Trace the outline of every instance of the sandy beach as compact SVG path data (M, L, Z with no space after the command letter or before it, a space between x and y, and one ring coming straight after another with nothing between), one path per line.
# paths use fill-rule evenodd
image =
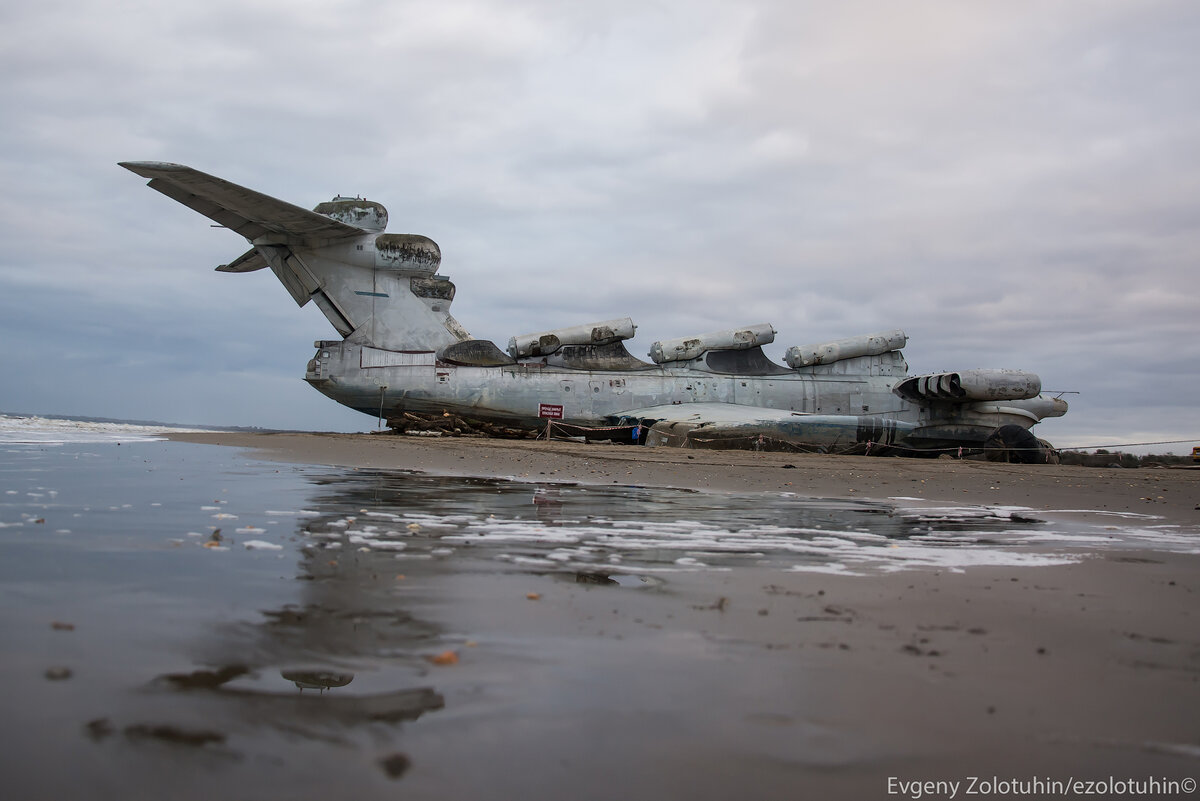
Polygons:
M510 738L490 744L481 773L455 771L439 750L451 744L434 736L411 743L406 758L429 767L403 777L418 796L507 797L508 793L610 797L612 793L700 798L757 797L951 797L948 784L914 792L912 781L959 781L958 797L972 777L1024 781L1195 779L1200 765L1200 555L1097 547L1075 563L1056 566L909 570L858 577L748 568L676 575L662 593L616 593L546 575L480 575L470 582L425 585L440 621L479 642L534 638L546 649L530 654L532 676L551 670L556 650L590 653L594 664L639 674L629 688L598 685L576 688L592 701L542 701L546 708L515 709L511 727L564 725L583 714L594 733L586 747L544 764L537 739ZM304 463L545 481L848 498L920 498L951 503L1026 507L1054 517L1123 512L1142 514L1195 535L1200 519L1200 472L1186 469L1109 469L991 464L982 462L679 450L571 443L291 433L177 435L173 439L251 449L257 458ZM650 752L621 747L620 732L634 726L656 736ZM464 650L464 662L478 659L476 681L488 681L486 660ZM503 767L539 765L538 782ZM1017 797L1053 795L1033 784Z
M1200 525L1200 469L1113 469L1055 465L1015 465L970 461L674 449L570 442L325 433L191 433L170 435L173 440L256 449L264 459L366 468L415 470L440 475L486 476L536 481L674 487L725 492L793 492L800 495L830 498L882 498L908 496L959 503L1031 507L1035 509L1124 511L1158 515L1175 524Z

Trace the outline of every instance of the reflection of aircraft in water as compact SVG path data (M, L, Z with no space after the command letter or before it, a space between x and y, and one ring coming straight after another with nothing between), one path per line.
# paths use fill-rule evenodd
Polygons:
M395 562L390 552L345 554L318 547L302 548L294 602L262 610L253 622L239 620L203 631L189 649L202 667L160 675L153 687L174 693L170 728L186 731L201 721L205 731L244 733L261 728L272 728L315 741L349 742L375 724L401 724L445 708L445 699L428 674L427 655L445 647L439 626L410 612L408 602L396 593ZM371 485L342 499L340 484L328 495L312 499L314 507L329 509L325 520L335 520L370 503L375 487ZM306 516L297 521L297 535L305 539L312 519ZM242 737L243 745L251 750L266 747Z
M775 328L765 323L653 343L649 363L633 357L622 343L634 336L635 324L626 318L512 337L505 352L488 340L473 339L449 313L456 286L437 272L441 256L437 243L422 235L385 233L388 215L378 202L338 196L310 211L180 165L154 162L128 162L121 165L150 180L151 187L245 237L252 247L218 271L238 273L269 267L300 306L314 301L343 339L319 342L304 379L332 399L403 429L450 417L460 429L535 429L544 417L580 426L629 426L642 442L700 447L768 447L773 443L811 450L925 452L990 444L1033 459L1043 455L1029 428L1042 419L1066 413L1064 400L1042 396L1039 377L1017 370L972 370L910 376L902 351L908 337L898 330L787 349L784 366L767 359L761 348L775 339Z
M326 672L282 670L279 675L299 687L302 693L288 693L238 686L235 681L254 673L248 666L231 664L218 669L169 674L159 677L163 685L196 698L228 702L236 717L258 724L298 730L300 724L353 726L373 722L398 722L416 720L424 714L444 708L444 698L431 687L408 688L380 693L317 698L303 695L303 689L324 689L347 686L353 679L354 673L335 674Z
M354 673L335 673L324 671L284 670L279 673L284 678L293 682L300 691L307 689L315 689L321 692L325 690L345 686L352 682Z

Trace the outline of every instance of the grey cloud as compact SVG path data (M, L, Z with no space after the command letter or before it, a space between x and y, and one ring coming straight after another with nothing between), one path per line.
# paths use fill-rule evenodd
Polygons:
M196 409L229 423L365 426L298 380L312 340L333 335L318 312L297 309L268 275L228 276L208 272L244 250L243 241L155 194L114 164L129 158L179 161L305 206L339 193L367 195L388 205L393 229L423 232L442 244L445 271L460 285L454 312L473 334L503 340L517 332L629 314L640 324L635 352L656 339L763 320L775 323L782 346L902 326L913 336L906 353L913 370L1012 365L1038 371L1049 388L1080 390L1070 416L1043 424L1044 436L1078 444L1106 432L1117 438L1196 436L1190 400L1200 389L1200 347L1194 344L1200 174L1194 163L1200 112L1194 101L1200 10L1190 3L720 2L609 3L503 2L215 2L36 4L7 10L0 50L0 176L7 188L0 200L0 292L13 311L2 330L25 344L18 359L23 389L0 392L0 408L41 403L70 413L50 376L105 386L95 396L144 416L174 419L164 382L185 388ZM230 375L256 391L230 396ZM67 371L55 365L64 351L79 355Z

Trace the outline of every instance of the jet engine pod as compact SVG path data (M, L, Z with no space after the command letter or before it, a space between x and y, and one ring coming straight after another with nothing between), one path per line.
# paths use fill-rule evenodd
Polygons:
M415 271L434 273L439 268L441 255L439 246L430 238L415 234L381 234L375 239L376 255L376 267L387 269Z
M510 338L508 345L508 353L515 358L531 356L545 356L555 352L565 345L604 345L633 338L636 327L630 318L621 318L538 333L521 335Z
M741 350L768 344L774 341L775 330L771 324L757 324L746 327L656 342L652 346L649 355L654 362L660 364L676 361L685 361L698 358L709 350Z
M359 198L351 198L338 196L330 201L318 204L313 211L341 222L371 232L381 232L386 230L388 219L387 209L380 203Z
M942 401L957 402L1014 400L1036 398L1041 391L1041 382L1037 375L1023 371L1006 369L978 369L972 370L909 377L895 386L893 392L903 398L912 402L931 401Z
M880 355L888 352L902 350L908 340L904 331L897 329L891 331L859 336L816 345L793 346L786 351L784 358L786 363L794 369L817 365L828 364L855 357Z

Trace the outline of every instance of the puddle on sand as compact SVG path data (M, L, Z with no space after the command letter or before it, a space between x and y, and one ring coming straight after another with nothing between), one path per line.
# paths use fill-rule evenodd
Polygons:
M485 479L452 479L391 472L358 471L316 479L322 490L312 501L322 513L304 524L309 549L389 553L399 562L470 556L505 562L524 569L605 576L666 574L685 571L726 570L749 565L800 571L862 573L931 567L958 570L973 566L1033 566L1071 563L1095 548L1132 547L1193 552L1200 550L1200 533L1175 527L1155 527L1149 515L1119 526L1045 517L1020 507L932 506L911 497L895 501L814 499L785 495L726 495L636 487L540 486Z

